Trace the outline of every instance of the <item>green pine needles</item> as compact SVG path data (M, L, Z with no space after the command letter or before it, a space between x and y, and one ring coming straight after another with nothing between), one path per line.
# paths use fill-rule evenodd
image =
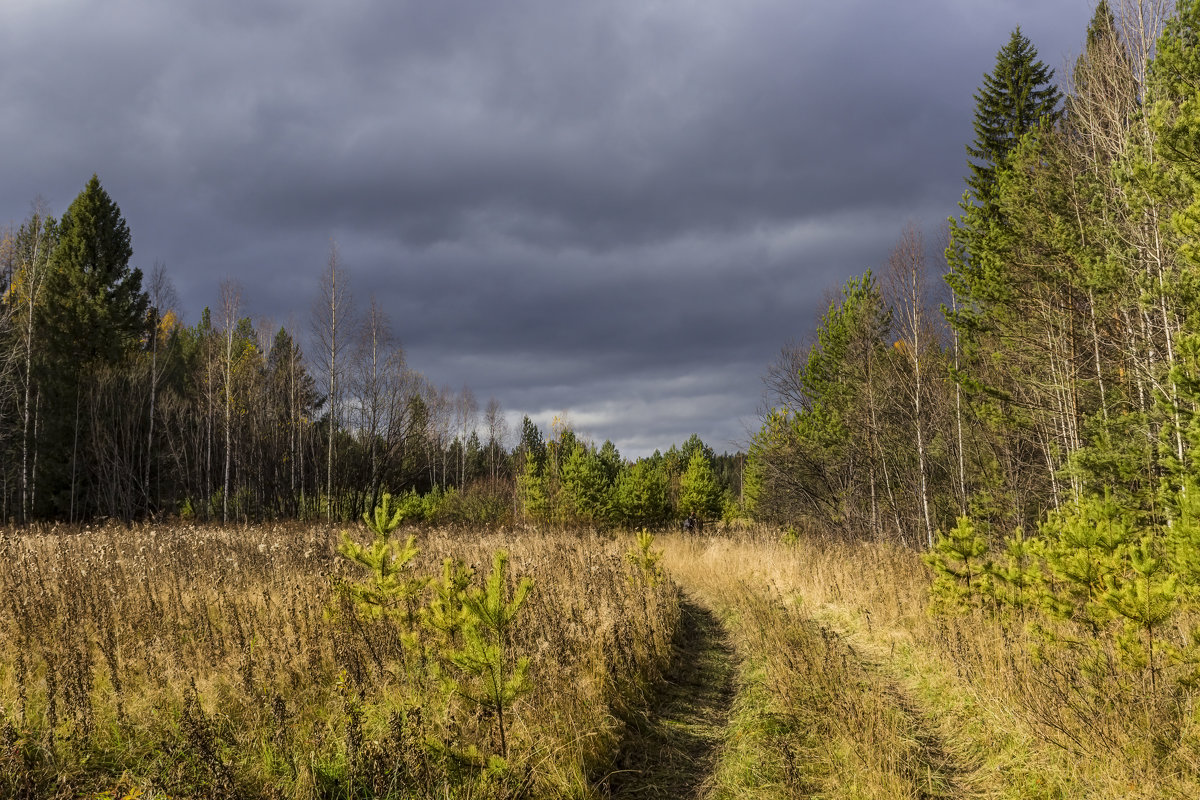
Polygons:
M988 551L988 541L977 532L970 519L964 516L959 518L957 524L948 534L939 536L932 551L925 555L925 561L936 571L931 591L936 608L964 610L973 600L985 592L989 563L984 560Z
M639 576L650 586L656 586L664 577L664 572L660 563L662 556L662 550L653 550L654 535L644 528L637 533L636 545L625 554L625 560L636 568Z
M1182 649L1163 635L1175 621L1182 602L1200 593L1200 491L1189 483L1172 502L1178 513L1167 525L1147 526L1109 494L1086 497L1049 515L1038 536L1028 540L1019 528L996 553L969 517L960 518L955 528L940 538L925 560L934 569L930 606L936 611L960 613L983 611L1002 618L1014 611L1044 643L1039 649L1045 655L1060 647L1084 654L1093 671L1110 677L1119 674L1143 675L1153 694L1165 659L1200 664L1200 640Z
M507 715L515 701L533 688L528 673L530 659L512 654L511 636L520 608L534 585L531 579L523 578L510 594L507 587L508 554L500 549L494 554L492 570L483 589L475 589L462 596L461 647L446 651L445 658L459 674L443 676L444 685L448 693L465 701L468 705L494 720L499 739L501 760L508 757ZM489 766L494 769L496 765L493 757Z
M403 503L399 504L393 511L392 496L387 493L383 493L380 504L376 506L373 514L364 513L361 517L369 529L377 534L386 538L397 528L405 518L406 509Z
M482 587L472 585L476 572L460 560L446 559L438 579L417 574L413 563L419 552L413 535L401 542L391 537L405 516L404 504L394 507L388 494L372 514L362 516L375 538L369 545L360 544L345 533L337 552L362 570L360 580L345 580L339 586L354 612L369 622L398 624L405 653L417 651L425 678L438 685L446 698L448 714L458 704L489 723L496 748L489 754L481 753L482 740L461 747L445 742L425 742L430 750L459 764L496 774L505 772L508 754L513 703L533 688L528 658L517 654L512 640L520 610L534 584L530 578L521 578L511 590L508 570L509 556L503 549L495 552L491 571Z
M475 574L474 569L467 566L459 559L444 559L442 577L431 582L434 592L434 596L427 607L422 611L422 620L431 629L439 633L445 646L452 647L460 645L463 628L468 624L470 613L466 607L467 593Z
M344 582L341 587L351 599L360 613L369 618L376 619L389 616L400 616L411 627L416 611L415 600L429 582L428 578L414 575L410 565L418 553L413 535L401 544L391 538L391 533L400 525L400 512L391 510L390 496L385 494L373 515L363 514L363 520L376 535L370 546L361 545L350 538L349 534L343 534L343 541L338 550L341 555L366 570L370 577L357 582Z

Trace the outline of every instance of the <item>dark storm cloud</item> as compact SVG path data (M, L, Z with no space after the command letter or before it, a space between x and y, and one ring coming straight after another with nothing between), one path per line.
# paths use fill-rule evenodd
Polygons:
M193 320L226 276L242 282L247 309L303 331L330 240L336 239L360 302L376 295L409 351L409 362L440 384L463 385L547 424L552 413L566 409L580 428L638 454L698 432L721 449L742 438L760 400L759 378L784 341L805 335L831 286L882 262L906 221L933 229L951 213L961 192L974 89L1017 23L1056 70L1082 38L1089 2L798 2L791 0L566 3L550 0L443 2L65 2L6 3L0 28L0 145L7 156L0 219L19 221L39 193L59 212L96 171L132 225L137 264L166 263Z

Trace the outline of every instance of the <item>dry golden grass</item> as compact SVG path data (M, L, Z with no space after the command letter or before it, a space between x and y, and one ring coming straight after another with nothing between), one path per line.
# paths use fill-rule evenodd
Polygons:
M804 538L786 545L776 532L762 529L724 538L663 538L665 567L685 587L728 615L745 662L739 708L729 740L718 797L788 797L792 796L1053 798L1096 797L1200 797L1195 697L1187 690L1151 692L1143 677L1101 682L1089 674L1081 649L1068 647L1044 648L1023 622L978 612L958 617L937 616L928 611L929 576L917 553L885 545Z
M498 547L510 551L509 587L526 575L536 582L508 644L513 656L529 656L534 687L512 705L507 765L487 771L458 757L475 747L484 755L497 753L495 717L450 696L436 678L449 670L431 630L357 615L335 587L359 573L335 552L340 532L323 527L286 525L245 528L174 526L4 532L0 542L0 797L249 797L253 798L462 797L597 797L596 779L609 772L625 726L645 706L670 658L681 615L676 581L698 606L718 611L735 656L706 645L703 673L719 676L735 661L737 693L725 731L723 714L707 715L721 744L714 775L699 783L709 798L837 797L1136 798L1200 796L1200 736L1193 691L1179 681L1188 664L1166 663L1154 692L1141 675L1095 672L1078 646L1046 647L1026 623L977 611L955 618L928 613L928 572L916 553L883 545L804 539L787 545L765 528L710 538L660 538L668 581L654 580L626 556L634 542L574 533L422 531L413 573L435 577L447 556L476 566L480 585Z
M621 733L620 710L641 700L666 666L679 613L677 595L669 582L650 583L623 557L629 543L572 534L420 532L414 573L436 577L443 557L455 557L477 567L475 583L482 583L497 548L510 551L509 584L526 575L536 582L509 643L514 654L529 656L534 687L513 706L507 768L481 771L445 754L494 749L495 720L450 698L439 683L436 644L426 630L364 619L339 600L336 581L357 578L352 565L335 555L338 531L294 525L242 528L150 525L3 533L0 542L0 797L94 796L140 790L177 797L351 797L590 796L592 778L610 759Z

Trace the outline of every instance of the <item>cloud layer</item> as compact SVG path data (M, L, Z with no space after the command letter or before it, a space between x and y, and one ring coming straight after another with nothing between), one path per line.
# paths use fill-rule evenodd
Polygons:
M7 2L0 31L0 147L6 155L0 221L20 222L38 194L60 213L95 171L131 224L137 266L165 262L191 320L216 300L220 280L237 279L250 312L303 330L332 238L361 304L373 295L386 311L414 366L436 382L498 398L515 418L527 412L544 425L563 409L587 435L613 439L626 455L641 455L697 432L719 450L737 448L753 425L765 368L784 342L810 331L827 290L883 260L909 220L933 232L961 195L975 88L1018 23L1056 70L1079 44L1092 9L1087 1L976 3L924 0L909 3L679 0L564 3L553 0L431 2L234 0L76 2Z

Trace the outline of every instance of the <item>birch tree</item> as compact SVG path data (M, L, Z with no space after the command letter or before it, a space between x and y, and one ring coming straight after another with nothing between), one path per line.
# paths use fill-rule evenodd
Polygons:
M155 461L155 433L157 392L165 367L165 359L160 363L159 353L162 339L175 324L178 299L174 287L166 273L165 265L156 262L148 283L148 292L150 304L149 336L150 364L148 382L149 404L143 486L143 493L147 507L152 507L151 476L152 465Z
M380 446L387 413L387 360L393 341L386 315L373 296L361 322L355 357L353 391L357 413L357 437L365 455L367 487L370 497L366 509L373 509L378 502L382 481L382 462Z
M505 444L508 434L508 425L499 400L492 395L487 402L484 413L484 423L487 429L488 441L487 445L490 474L493 482L497 480L498 466L501 458L505 452Z
M335 472L337 435L342 416L342 400L346 350L351 341L353 307L348 278L340 263L336 243L331 243L326 268L319 279L319 294L313 309L313 334L317 346L315 354L319 373L323 376L326 393L327 428L327 447L325 455L326 478L325 483L327 521L333 522L335 498L334 476Z
M911 223L905 229L888 262L886 285L890 291L893 314L899 336L897 348L909 368L908 379L899 381L911 407L918 466L918 495L928 548L933 548L934 526L931 518L926 458L927 409L923 408L931 335L926 315L929 304L925 250L923 237Z
M20 384L21 452L20 480L20 519L27 522L36 503L36 481L37 441L33 434L40 392L35 374L34 361L39 336L37 308L43 302L42 289L47 277L50 255L57 239L57 221L47 213L43 200L37 200L32 213L11 239L11 252L14 268L6 305L11 308L18 339L21 365Z
M241 308L241 287L229 279L222 281L220 288L220 314L221 336L223 345L222 354L223 421L224 453L222 511L222 523L228 523L229 501L231 486L231 462L233 450L233 426L232 422L235 360L237 353L235 346L237 326Z

